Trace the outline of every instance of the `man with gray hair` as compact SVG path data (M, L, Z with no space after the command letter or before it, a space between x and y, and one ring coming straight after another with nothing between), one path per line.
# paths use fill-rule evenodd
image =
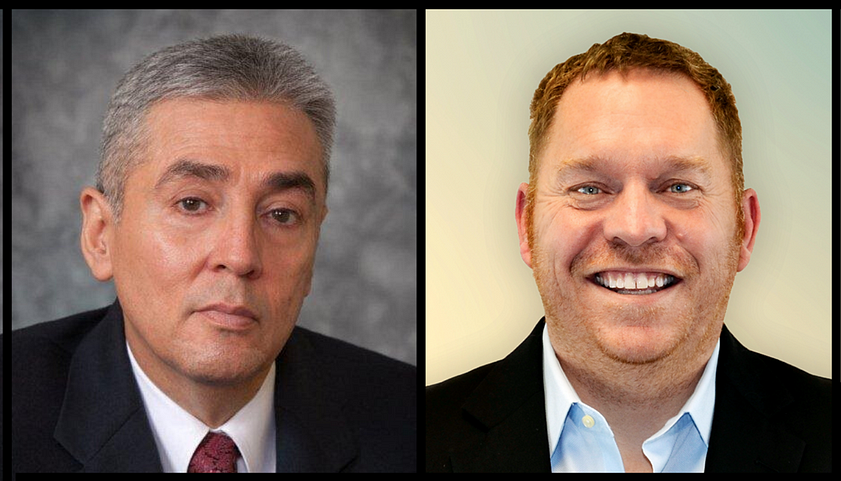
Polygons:
M331 92L307 61L291 47L262 39L232 35L190 42L160 50L130 70L119 84L106 113L97 186L84 188L79 199L83 217L80 247L95 279L114 282L118 298L112 306L12 332L12 472L157 472L416 471L416 373L414 367L295 326L304 299L309 293L320 226L327 213L326 198L335 113Z

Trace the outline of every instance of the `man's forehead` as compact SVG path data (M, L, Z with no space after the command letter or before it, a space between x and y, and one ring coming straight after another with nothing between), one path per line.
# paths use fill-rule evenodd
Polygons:
M303 111L285 103L272 101L180 97L157 101L148 108L143 117L144 129L153 142L169 147L187 142L226 144L234 148L248 147L253 141L274 144L284 144L287 150L307 151L313 155L320 154L321 145L313 122Z
M625 73L611 72L600 74L592 74L583 80L579 77L570 84L555 105L555 116L560 116L567 120L584 120L612 114L627 114L650 113L665 117L675 117L675 121L713 122L712 112L705 96L698 86L685 75L672 73L642 70L633 70Z
M590 76L582 83L576 80L559 100L553 121L547 133L549 137L543 153L556 163L561 160L571 168L579 170L592 170L621 163L632 164L661 165L670 169L710 171L721 156L718 133L709 107L704 96L691 80L682 75L667 75L640 71L621 74L617 72Z
M147 157L149 166L154 170L155 183L159 185L174 179L189 177L220 181L244 175L256 178L266 184L280 185L267 179L278 179L277 173L290 172L306 173L307 178L321 185L321 148L310 120L302 112L276 103L227 100L221 101L202 99L180 98L157 102L145 117L149 130Z

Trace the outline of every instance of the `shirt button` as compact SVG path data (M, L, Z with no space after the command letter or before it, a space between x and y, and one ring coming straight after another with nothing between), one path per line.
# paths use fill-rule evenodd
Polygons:
M594 418L589 415L585 415L582 419L582 422L584 426L588 428L592 428L594 426L595 422Z

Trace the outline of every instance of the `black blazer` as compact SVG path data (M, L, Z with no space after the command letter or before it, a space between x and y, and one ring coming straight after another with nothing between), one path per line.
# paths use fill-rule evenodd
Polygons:
M827 472L831 470L831 388L829 380L811 375L782 362L748 350L737 341L725 327L722 331L716 379L716 398L705 471L710 472ZM526 340L504 359L426 388L426 472L549 472L551 468L545 412L542 366L542 333L545 320L541 320Z
M123 318L118 302L109 308L93 311L15 331L11 334L11 461L12 472L161 472L161 464L139 390L134 379L125 346ZM277 472L384 471L416 472L416 402L417 380L415 367L307 330L297 326L276 361L275 405L277 428Z

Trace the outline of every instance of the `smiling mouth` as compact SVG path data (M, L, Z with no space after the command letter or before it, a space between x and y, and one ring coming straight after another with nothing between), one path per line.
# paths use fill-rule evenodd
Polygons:
M653 294L671 288L682 280L669 274L651 272L647 273L613 272L601 272L595 274L591 279L595 284L619 294L628 295L642 295Z

